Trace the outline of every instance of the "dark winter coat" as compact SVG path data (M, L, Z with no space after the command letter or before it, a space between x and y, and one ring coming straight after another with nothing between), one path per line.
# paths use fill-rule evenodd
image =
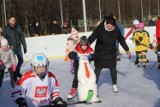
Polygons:
M116 54L117 50L116 45L116 40L118 40L121 45L124 49L125 51L129 51L129 49L126 43L117 26L115 26L115 29L111 31L107 31L104 26L104 22L103 22L97 27L96 27L92 34L89 36L88 40L90 43L91 44L96 40L97 40L96 43L94 52L95 66L95 67L108 68L116 68Z
M7 39L9 44L13 50L15 53L15 51L19 51L21 48L21 44L23 47L24 48L28 47L26 45L26 43L25 38L22 31L21 27L18 25L14 25L16 26L12 27L8 24L5 28L3 32L3 37Z
M61 32L61 28L59 24L56 24L52 23L51 25L50 23L49 30L49 34L60 34Z

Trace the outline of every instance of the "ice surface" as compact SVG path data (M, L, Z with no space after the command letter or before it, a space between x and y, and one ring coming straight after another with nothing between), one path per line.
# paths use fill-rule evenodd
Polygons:
M160 70L157 69L156 56L156 55L153 51L149 51L147 54L147 58L149 59L149 63L147 64L146 68L139 68L138 69L136 65L134 65L135 57L134 53L132 53L132 58L128 59L126 55L122 53L121 61L117 62L118 78L118 84L119 92L115 94L112 90L111 80L110 73L108 69L103 69L101 73L100 79L98 85L98 91L100 98L102 101L102 103L98 103L87 105L83 104L68 106L71 107L160 107ZM65 100L67 100L67 96L71 88L72 81L73 77L69 69L69 63L64 61L63 59L55 59L50 61L50 65L49 70L53 72L56 76L59 82L60 86L60 96ZM10 95L11 89L9 82L9 76L10 75L6 74L5 75L2 88L0 88L0 107L18 107L11 99ZM21 72L25 72L25 71L30 69L30 63L25 62L23 65L22 70ZM73 99L74 101L78 100L78 96ZM94 65L92 62L92 66L94 67Z

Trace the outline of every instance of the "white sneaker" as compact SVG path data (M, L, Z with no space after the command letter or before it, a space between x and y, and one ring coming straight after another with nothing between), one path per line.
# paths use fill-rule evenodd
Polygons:
M112 85L114 93L117 93L118 91L118 89L117 85Z

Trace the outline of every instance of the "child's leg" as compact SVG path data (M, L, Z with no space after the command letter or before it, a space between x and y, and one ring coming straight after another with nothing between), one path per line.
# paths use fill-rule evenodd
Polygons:
M8 71L10 74L10 83L12 88L13 88L15 84L15 80L13 79L15 79L13 69L12 71L12 67L10 67L9 69L8 67Z
M74 69L74 60L71 60L70 63L70 69L72 74L73 74L75 70Z
M0 70L0 88L2 85L4 73L4 70Z
M142 66L145 67L147 62L146 56L146 52L142 52Z
M142 52L138 53L138 65L136 66L140 67L142 63L142 53L140 53Z

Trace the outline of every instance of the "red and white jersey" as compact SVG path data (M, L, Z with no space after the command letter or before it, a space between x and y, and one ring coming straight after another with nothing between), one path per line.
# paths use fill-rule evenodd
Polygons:
M36 107L49 105L51 101L52 101L59 96L59 85L57 80L56 79L55 75L50 72L48 72L43 80L42 80L31 71L29 71L25 73L22 78L19 79L13 90L12 95L13 99L15 100L21 97L25 98L27 103L28 107Z

